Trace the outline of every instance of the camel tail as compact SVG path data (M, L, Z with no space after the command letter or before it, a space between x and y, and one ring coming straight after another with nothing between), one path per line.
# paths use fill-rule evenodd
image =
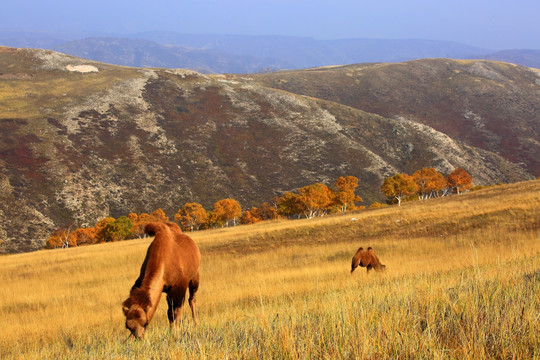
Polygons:
M164 223L158 222L152 222L145 225L144 231L147 235L151 236L155 236L166 229L167 227Z

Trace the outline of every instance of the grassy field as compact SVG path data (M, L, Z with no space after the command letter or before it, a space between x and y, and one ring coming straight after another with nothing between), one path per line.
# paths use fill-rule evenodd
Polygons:
M200 247L202 256L200 289L198 295L199 326L195 328L188 311L184 311L180 330L169 331L163 298L144 339L140 341L128 341L121 306L137 276L150 239L136 240L63 250L54 250L0 257L0 327L0 359L23 358L161 359L174 358L228 359L248 358L275 359L484 359L540 359L540 180L494 187L463 195L310 220L280 221L194 233L193 237ZM350 276L350 260L359 246L372 246L388 270L384 273L367 273L362 267Z

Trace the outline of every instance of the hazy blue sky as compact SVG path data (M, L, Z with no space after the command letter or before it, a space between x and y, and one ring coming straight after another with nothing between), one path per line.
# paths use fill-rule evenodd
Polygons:
M0 30L99 31L107 33L124 34L158 30L173 31L185 33L213 33L259 35L263 34L304 36L318 39L361 38L423 39L450 40L491 49L516 48L529 48L540 49L540 0L369 0L309 0L154 0L150 1L132 0L0 0Z

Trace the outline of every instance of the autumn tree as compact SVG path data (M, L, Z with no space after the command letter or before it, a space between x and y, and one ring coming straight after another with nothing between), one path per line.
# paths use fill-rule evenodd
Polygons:
M106 241L106 237L107 235L105 229L109 224L114 222L116 220L112 217L107 217L97 222L95 226L96 232L96 241L99 243L104 242Z
M256 223L261 221L261 219L257 216L258 208L254 207L252 209L248 211L244 211L240 219L240 223L244 225L247 225Z
M78 228L72 232L68 235L69 243L74 245L70 246L77 246L90 245L96 243L96 229L93 227L88 227L84 228Z
M160 208L156 209L158 210L153 211L150 215L152 217L152 221L163 222L167 222L169 221L169 217L167 217L164 211Z
M191 231L198 230L205 223L207 219L207 215L206 211L201 204L195 203L186 203L182 209L180 209L174 217L176 222L180 224L183 229L190 229Z
M302 211L300 205L299 199L299 195L291 192L287 192L279 199L278 204L278 214L288 217L301 214Z
M213 213L217 222L224 224L226 226L228 226L231 221L235 227L242 213L241 206L236 200L232 199L224 199L215 203Z
M132 237L132 223L130 219L124 215L113 221L107 223L103 229L101 230L102 234L102 239L105 241L118 241L127 239Z
M399 207L401 204L402 200L410 196L414 195L417 191L417 187L412 177L405 173L403 174L397 174L391 177L387 177L384 181L381 189L384 195L393 200L397 200Z
M248 211L244 211L240 220L240 224L251 224L256 223L261 221L274 220L278 219L279 217L278 211L276 207L266 202L257 207L252 207L252 209Z
M268 204L275 209L277 215L279 216L279 204L280 198L276 195L269 199Z
M132 223L132 236L136 238L141 238L147 236L144 232L144 228L148 223L153 222L165 222L169 221L169 219L161 208L158 209L151 213L152 214L142 213L139 216L135 213L130 213L127 218L130 219Z
M140 220L140 216L137 214L132 212L128 214L128 218L131 220L132 224L132 236L135 238L142 238L146 236L144 233L144 226L147 224ZM149 214L144 214L147 215Z
M334 200L335 193L325 185L320 183L317 183L300 188L298 192L299 197L298 200L300 207L307 218L311 218L315 216L322 216L329 210Z
M432 197L437 197L439 193L445 189L447 185L447 182L444 176L438 172L435 168L422 168L411 175L416 184L417 188L417 192L420 199L425 200Z
M335 181L334 186L336 187L337 191L335 195L335 200L336 204L341 212L345 212L350 209L351 210L355 208L355 202L361 202L364 200L359 196L355 195L355 191L358 186L358 178L354 176L348 176L346 177L340 177Z
M143 213L139 214L136 222L132 222L133 226L132 231L133 236L139 238L143 238L147 237L146 232L145 234L144 229L145 227L148 223L153 222L153 218L150 214L146 213Z
M224 225L223 223L219 223L219 222L215 215L213 211L207 211L207 216L205 224L200 228L207 229L209 229L218 227L223 227Z
M155 221L156 218L150 214L146 213L142 213L138 215L134 213L129 213L128 217L132 222L132 236L135 238L143 238L147 236L144 231L145 226L149 223Z
M449 174L447 181L447 185L451 188L458 194L464 191L470 190L472 187L472 177L462 168L456 168L453 172Z
M148 223L153 222L168 222L169 220L164 211L160 208L157 209L150 214L143 213L139 215L139 222L145 225Z
M96 242L96 232L95 228L91 227L85 228L78 228L72 232L70 227L67 229L58 229L53 232L46 241L45 248L51 249L56 248L66 248L92 244Z
M45 248L49 249L62 248L66 248L71 246L69 242L69 234L70 234L69 230L65 229L57 229L50 235L46 242L45 247Z
M254 210L254 216L262 221L271 220L275 220L279 218L279 213L278 215L277 207L267 202L266 202L257 207L252 209L252 213Z

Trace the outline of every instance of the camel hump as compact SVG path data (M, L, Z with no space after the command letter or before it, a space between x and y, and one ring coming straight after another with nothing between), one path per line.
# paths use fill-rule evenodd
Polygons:
M169 228L169 229L175 233L182 233L182 231L180 227L176 223L172 222L167 222L165 223Z
M150 236L154 236L159 233L162 232L167 229L167 225L165 223L161 222L152 222L145 225L144 231L146 234Z
M366 250L373 252L373 248L372 247L368 247L368 249Z

